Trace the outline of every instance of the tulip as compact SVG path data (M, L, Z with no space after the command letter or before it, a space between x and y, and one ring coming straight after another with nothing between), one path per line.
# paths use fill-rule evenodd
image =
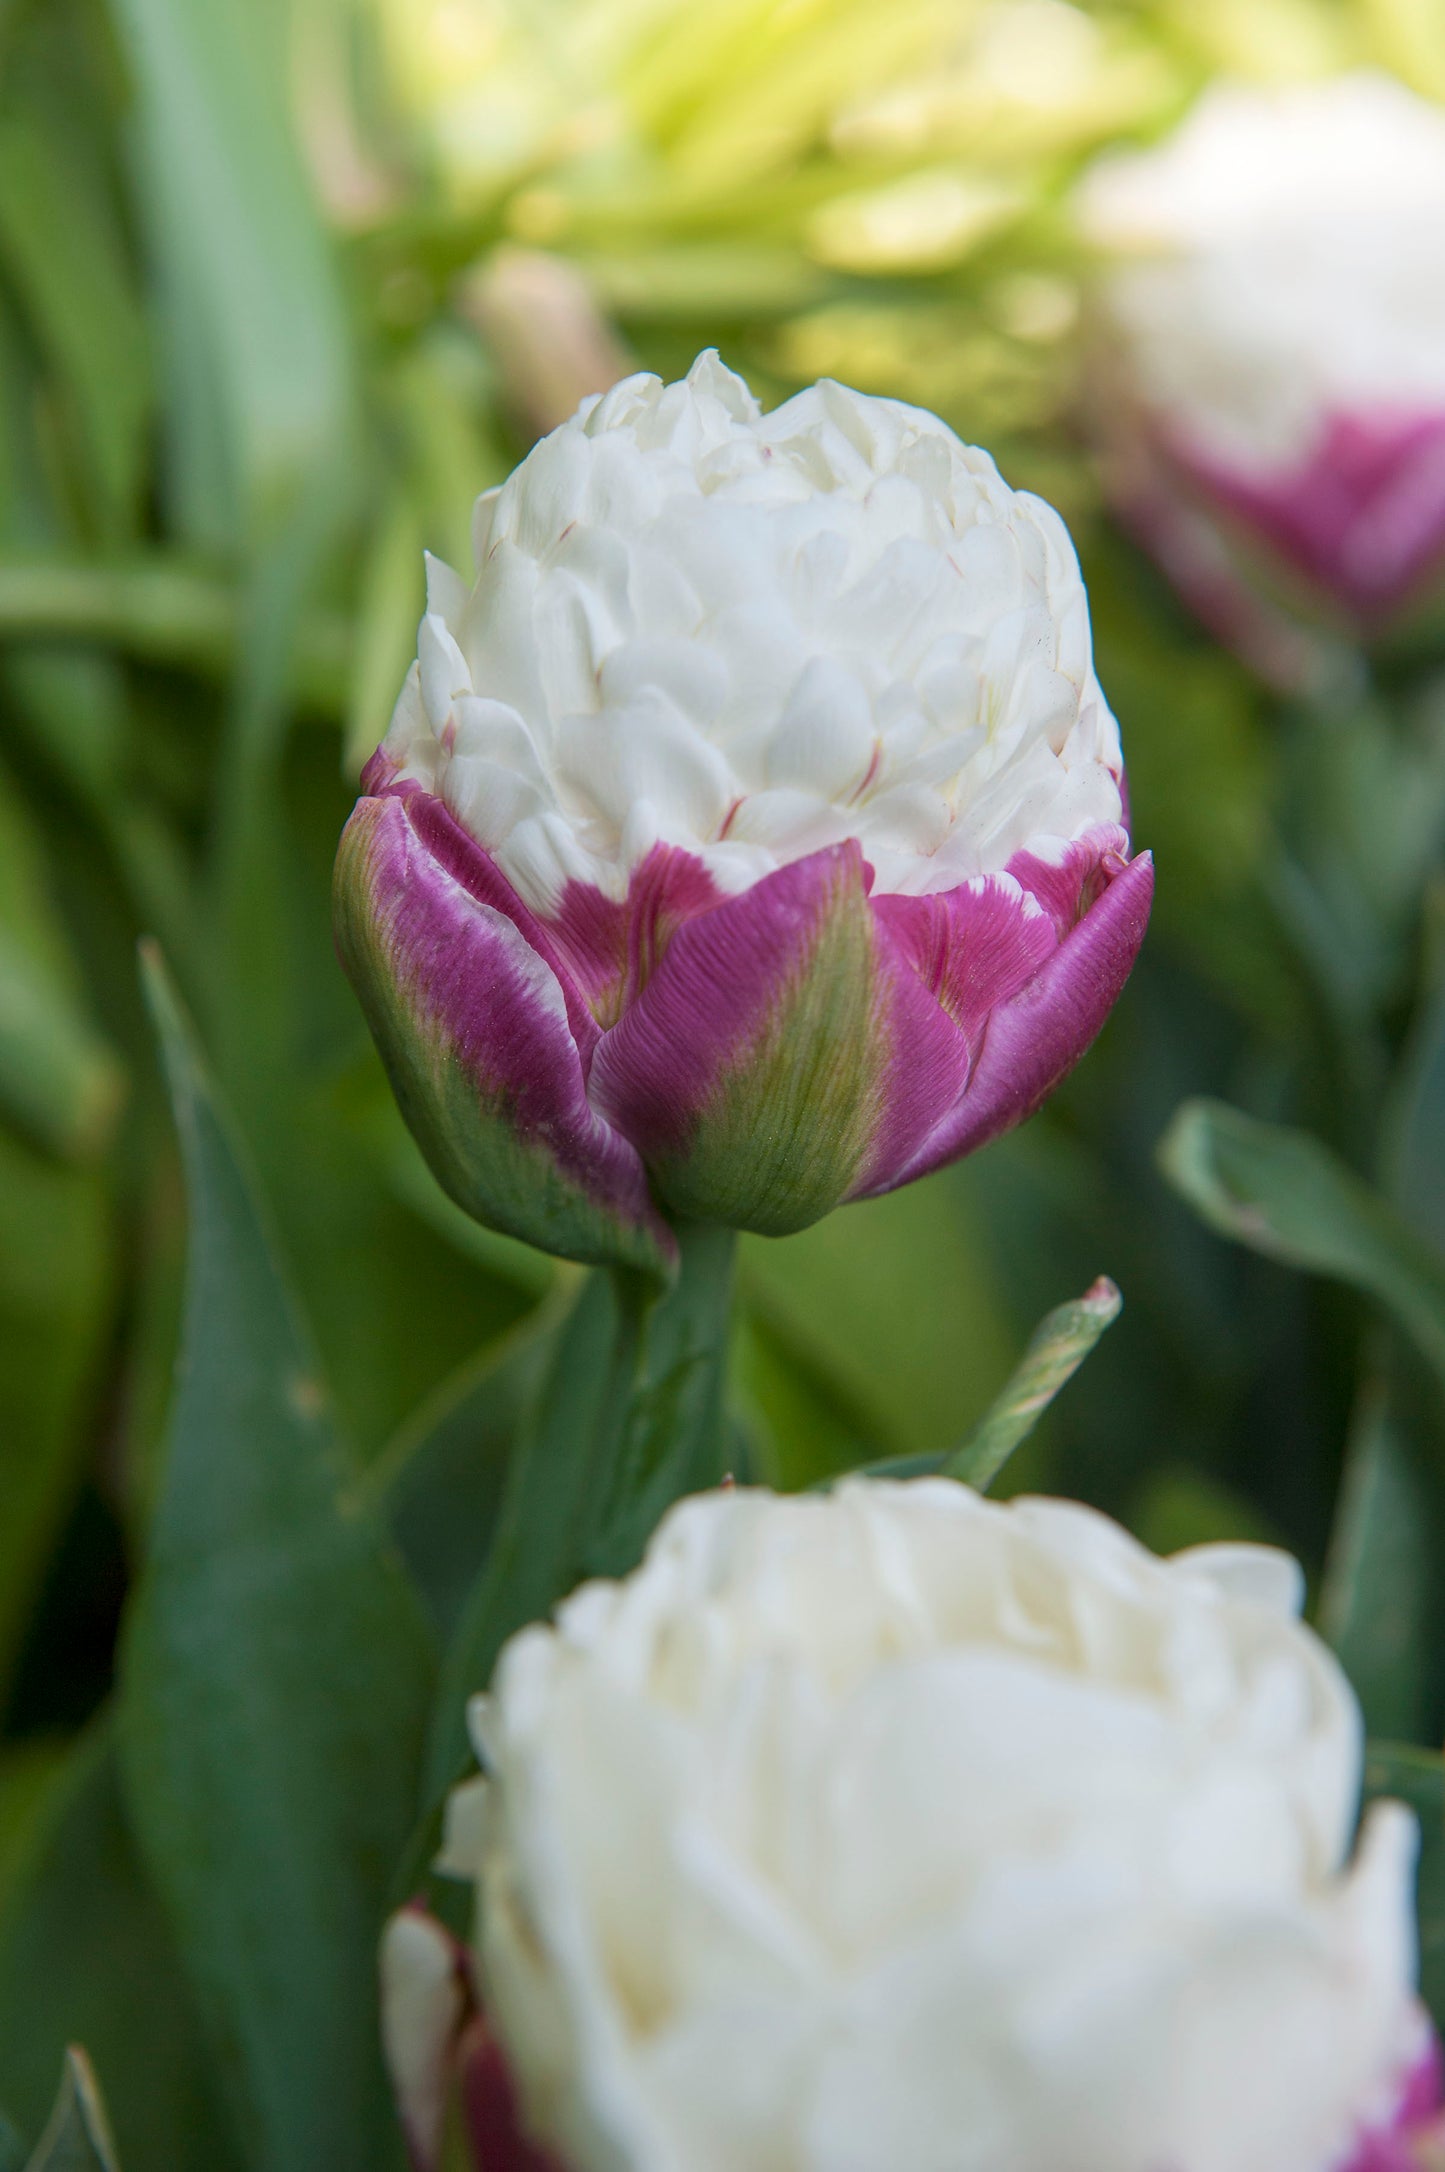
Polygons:
M1102 365L1091 406L1113 495L1201 616L1270 676L1288 683L1308 676L1318 649L1298 623L1318 618L1367 641L1406 622L1439 590L1445 570L1445 266L1438 241L1445 219L1445 114L1386 76L1366 73L1273 91L1224 85L1209 89L1172 138L1145 153L1109 154L1086 178L1078 198L1082 230L1101 258L1095 311Z
M1050 507L1005 487L991 461L923 411L820 383L765 417L741 381L706 354L680 384L639 375L588 401L476 507L474 587L433 560L417 659L341 844L336 879L337 940L406 1114L445 1189L478 1219L562 1255L666 1270L678 1219L782 1234L969 1153L1037 1108L1097 1034L1130 969L1147 921L1153 868L1128 848L1118 733L1093 672L1086 598L1065 528Z
M1331 1653L1297 1618L1303 1578L1289 1557L1251 1545L1207 1546L1161 1561L1096 1512L1058 1500L993 1503L952 1482L851 1479L825 1497L722 1490L675 1506L630 1578L581 1586L555 1618L512 1639L472 1720L484 1774L452 1795L443 1868L475 1886L477 1977L527 2135L568 2172L1354 2172L1409 2172L1441 2141L1439 2058L1413 1986L1413 1819L1399 1804L1376 1803L1354 1839L1362 1760L1359 1708ZM397 2071L430 2071L416 2039Z

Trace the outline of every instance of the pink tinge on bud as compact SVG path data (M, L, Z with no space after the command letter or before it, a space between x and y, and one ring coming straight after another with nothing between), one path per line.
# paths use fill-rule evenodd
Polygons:
M399 1909L385 1925L379 1953L383 2049L413 2172L434 2172L439 2163L458 2038L472 2004L469 1963L463 1946L417 1902Z
M458 2047L461 2094L467 2137L477 2172L565 2172L557 2159L528 2139L521 2126L510 2069L501 2047L480 2012L469 2020Z
M449 2136L462 2131L475 2172L564 2172L556 2160L525 2137L506 2056L477 2007L469 1956L464 1946L418 1902L396 1911L384 1930L380 1954L382 2036L384 2052L413 2172L438 2172Z
M1361 2134L1342 2172L1439 2172L1445 2165L1445 2065L1439 2043L1432 2032L1423 2051L1408 2071L1393 2115L1385 2124L1369 2128Z

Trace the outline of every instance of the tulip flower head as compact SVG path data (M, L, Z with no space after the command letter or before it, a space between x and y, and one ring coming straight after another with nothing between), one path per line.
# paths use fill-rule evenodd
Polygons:
M706 354L680 384L635 376L588 402L476 506L474 586L433 560L419 653L342 844L336 889L338 941L405 1109L443 1184L478 1218L571 1257L656 1264L671 1251L670 1215L781 1234L963 1155L1030 1113L1090 1044L1124 983L1145 927L1153 870L1128 854L1118 733L1093 672L1086 598L1063 523L927 412L820 383L765 417L742 382Z
M1207 91L1172 138L1148 151L1109 155L1087 176L1078 200L1082 229L1103 260L1096 300L1105 368L1093 406L1115 495L1189 598L1228 640L1268 661L1272 640L1288 677L1289 637L1250 595L1263 574L1288 602L1328 614L1366 637L1392 624L1441 583L1445 560L1445 114L1383 74L1363 73L1326 82L1271 90L1219 84Z
M1352 1842L1361 1773L1360 1712L1331 1654L1296 1618L1302 1580L1289 1558L1252 1546L1209 1547L1160 1561L1097 1513L1063 1501L988 1502L953 1482L850 1480L826 1498L739 1491L696 1496L668 1514L638 1571L620 1583L592 1583L507 1646L473 1723L485 1775L453 1795L444 1867L476 1884L478 1977L533 2142L569 2172L1400 2172L1438 2127L1439 2069L1413 1987L1413 1820L1399 1805L1377 1804ZM420 2103L435 2051L413 2032L392 2063Z

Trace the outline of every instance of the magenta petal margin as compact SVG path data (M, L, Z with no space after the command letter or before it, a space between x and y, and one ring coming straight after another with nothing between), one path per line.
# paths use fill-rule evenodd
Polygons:
M1384 2124L1373 2125L1362 2131L1341 2172L1429 2172L1445 2160L1445 2068L1438 2040L1431 2031L1425 2048L1406 2076L1394 2112Z
M978 1147L1033 1111L1089 1046L1123 987L1147 925L1153 877L1148 855L1130 860L1124 830L1106 826L1048 856L1021 851L1003 872L933 896L872 895L872 873L856 841L823 848L726 897L691 855L659 845L636 871L625 902L573 884L546 919L525 905L488 854L437 799L372 767L337 856L337 941L406 1114L443 1186L476 1217L564 1256L664 1268L672 1246L666 1215L718 1221L775 1234L803 1227L846 1199L878 1195Z

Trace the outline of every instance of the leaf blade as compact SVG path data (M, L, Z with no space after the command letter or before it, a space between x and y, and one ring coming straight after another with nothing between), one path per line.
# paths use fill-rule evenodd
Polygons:
M1262 1122L1224 1104L1200 1099L1186 1102L1177 1112L1158 1148L1159 1162L1167 1178L1213 1229L1287 1265L1342 1281L1383 1303L1445 1381L1445 1265L1387 1202L1356 1177L1331 1151L1307 1134Z
M87 2054L78 2046L70 2046L66 2052L61 2085L51 2117L27 2167L27 2172L120 2172L103 2100Z
M147 990L162 1042L192 1198L186 1315L165 1478L122 1656L124 1769L139 1838L196 1986L246 2153L276 2172L382 2166L396 2145L374 2021L373 1961L392 1867L409 1834L433 1667L420 1609L369 1515L343 1499L343 1474L323 1392L260 1213L162 970L152 959Z

